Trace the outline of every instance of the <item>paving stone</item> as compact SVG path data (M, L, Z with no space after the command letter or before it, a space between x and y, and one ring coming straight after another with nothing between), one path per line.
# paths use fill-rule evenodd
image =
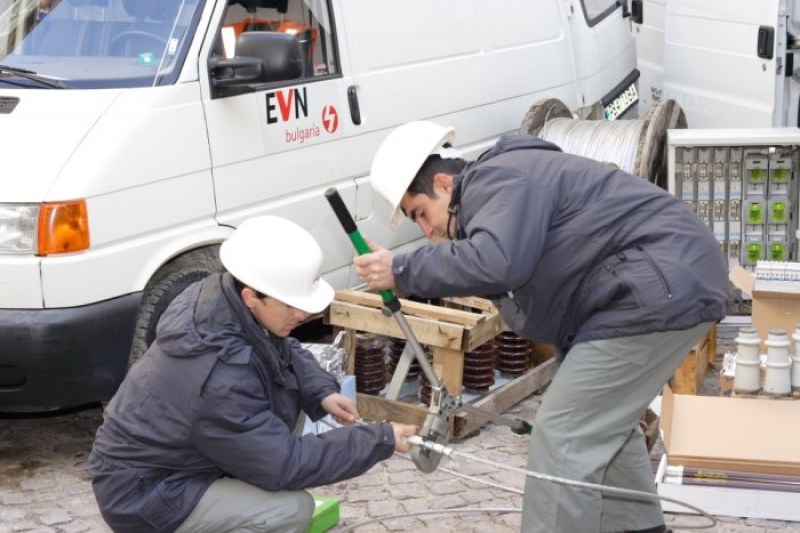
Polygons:
M42 477L36 477L31 479L27 479L20 482L20 488L25 491L41 491L50 489L53 485L53 480Z
M17 492L19 493L9 493L3 494L0 500L5 506L17 505L21 505L30 503L33 501L30 495L25 493Z
M430 501L431 497L404 500L400 502L402 506L408 514L422 513L431 509L430 505Z
M27 514L25 510L18 508L0 508L0 532L6 531L10 531L10 525L24 521Z
M45 525L50 526L70 522L72 518L69 513L63 510L57 510L46 510L42 512L38 512L40 522Z
M57 531L55 529L37 524L33 522L25 522L18 524L12 525L11 531L15 533L19 532L32 533L54 533Z
M435 495L441 495L459 493L463 492L465 489L465 485L459 481L450 479L452 480L435 483L429 483L428 486L431 493Z
M382 491L363 489L355 490L348 491L346 499L349 503L359 502L363 502L381 500L386 498L386 495Z
M389 520L385 520L380 522L382 525L391 531L396 532L404 532L423 531L424 524L415 517L407 517L403 518L396 518Z
M373 501L367 502L367 514L372 518L377 518L396 515L399 514L404 514L403 508L396 501L388 500L382 500L378 501Z
M391 498L398 501L417 498L428 493L423 485L419 483L405 483L407 484L389 485L386 487L386 491Z
M415 471L401 471L403 472L389 473L388 478L386 482L391 485L403 484L408 483L417 482L419 479L419 477ZM359 481L362 486L363 482Z

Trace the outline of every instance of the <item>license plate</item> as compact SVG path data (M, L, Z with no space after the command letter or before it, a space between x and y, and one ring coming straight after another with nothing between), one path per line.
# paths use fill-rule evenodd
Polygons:
M634 82L621 93L611 102L603 107L606 120L614 120L618 118L634 105L638 102L638 92Z

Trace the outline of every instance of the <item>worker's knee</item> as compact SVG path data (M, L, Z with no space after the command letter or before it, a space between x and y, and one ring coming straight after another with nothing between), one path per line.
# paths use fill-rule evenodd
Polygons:
M304 531L310 523L312 518L315 507L315 502L312 496L307 491L293 491L293 500L295 504L294 521L296 522L298 529Z
M274 500L264 507L263 512L253 520L254 531L272 530L281 531L304 532L310 524L315 506L314 498L307 491L299 490L276 493L280 495L281 505L276 508L273 504Z
M176 533L191 533L198 530L267 531L305 532L311 521L315 506L313 497L305 490L285 491L267 491L237 479L223 477L212 484L185 522L179 527Z

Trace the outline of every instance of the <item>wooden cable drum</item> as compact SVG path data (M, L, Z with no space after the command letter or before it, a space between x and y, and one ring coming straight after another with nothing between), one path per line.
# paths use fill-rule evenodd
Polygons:
M685 115L677 102L670 99L659 100L652 105L643 120L575 120L567 106L558 99L546 99L533 104L524 118L520 127L520 133L532 134L557 145L565 152L583 156L614 165L621 169L654 183L663 188L667 188L666 163L667 129L682 129L687 127Z

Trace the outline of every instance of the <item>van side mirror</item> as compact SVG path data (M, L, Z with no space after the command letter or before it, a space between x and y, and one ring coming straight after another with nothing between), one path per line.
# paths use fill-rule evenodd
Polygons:
M303 57L300 43L295 36L287 33L262 31L242 32L237 39L235 57L231 58L214 57L209 61L213 86L218 89L296 79L303 75Z

